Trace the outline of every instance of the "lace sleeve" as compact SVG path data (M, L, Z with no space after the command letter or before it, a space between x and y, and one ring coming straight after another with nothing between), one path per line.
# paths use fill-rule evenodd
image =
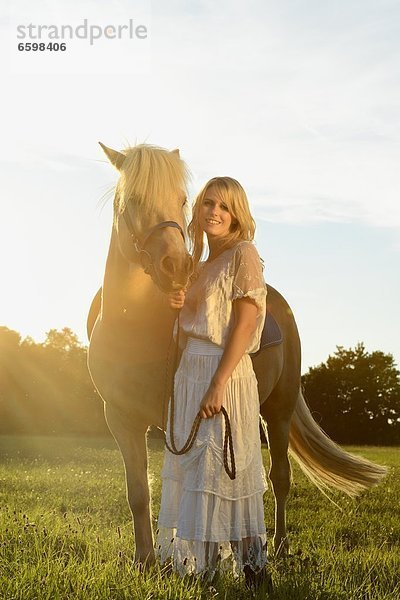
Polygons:
M233 268L234 266L233 289L232 301L244 297L248 297L254 300L260 312L265 312L265 308L267 291L263 275L263 269L261 261L255 246L251 242L240 244L234 255Z

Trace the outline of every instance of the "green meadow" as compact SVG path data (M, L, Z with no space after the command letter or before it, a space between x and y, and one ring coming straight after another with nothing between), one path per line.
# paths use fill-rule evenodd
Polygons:
M208 598L228 599L265 598L263 593L254 594L246 589L242 580L226 574L211 586L165 573L158 567L142 574L133 563L134 543L130 513L126 503L122 460L113 440L3 436L0 440L0 598L5 600L174 599L186 600ZM293 463L293 483L288 504L288 525L291 547L290 556L284 560L274 560L272 552L273 518L273 497L271 488L265 496L265 517L270 539L270 567L274 588L271 598L303 600L398 600L400 596L400 454L397 448L353 447L350 451L391 467L385 482L354 501L336 492L331 495L334 504L314 487ZM154 525L160 500L160 473L163 451L162 442L150 439L150 469ZM263 457L268 470L269 456L265 448Z

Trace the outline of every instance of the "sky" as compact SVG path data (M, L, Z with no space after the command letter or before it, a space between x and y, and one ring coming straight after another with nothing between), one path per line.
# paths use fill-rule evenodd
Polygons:
M400 198L399 142L400 138L400 5L397 0L336 0L328 3L315 0L214 1L155 1L129 0L69 2L17 0L4 4L0 21L1 47L4 64L1 102L1 185L0 254L1 268L0 323L42 342L48 329L69 326L86 345L85 322L92 296L101 284L112 224L112 202L102 203L103 195L116 184L117 176L96 142L118 149L143 141L179 151L192 171L191 196L214 175L232 175L245 186L257 224L256 245L266 264L265 279L285 296L295 315L303 347L303 371L326 360L338 345L350 348L363 341L368 351L380 350L393 355L400 366L399 318ZM68 39L66 52L19 52L16 30L17 25L84 24L103 27L132 23L147 26L147 39Z

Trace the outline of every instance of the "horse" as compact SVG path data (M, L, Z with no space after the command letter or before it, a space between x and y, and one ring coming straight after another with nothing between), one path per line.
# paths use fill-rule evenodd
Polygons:
M124 463L127 499L132 514L135 539L135 562L148 567L155 562L147 465L148 461L146 435L150 426L164 427L164 402L168 385L167 378L173 329L177 314L169 305L166 292L186 287L194 266L185 242L188 170L177 150L170 152L159 147L142 144L119 152L100 143L110 162L119 171L119 179L115 189L113 225L103 284L93 299L88 316L87 327L89 341L88 366L94 385L103 400L106 422L120 449ZM275 520L274 547L277 555L286 555L289 549L285 515L291 475L288 451L292 454L308 477L322 490L333 487L353 496L378 483L385 474L385 468L345 452L326 435L312 417L301 390L301 352L299 335L293 314L287 302L277 290L267 284L267 311L273 315L282 333L282 343L261 349L252 359L259 389L261 415L266 422L270 460L269 476L275 497Z

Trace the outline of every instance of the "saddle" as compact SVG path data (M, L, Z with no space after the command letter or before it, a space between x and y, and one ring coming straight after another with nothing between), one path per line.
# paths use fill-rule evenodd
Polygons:
M253 356L257 356L260 351L265 348L273 346L282 343L283 339L282 333L278 324L273 316L269 311L267 313L264 326L261 337L260 345L260 349L250 355Z

